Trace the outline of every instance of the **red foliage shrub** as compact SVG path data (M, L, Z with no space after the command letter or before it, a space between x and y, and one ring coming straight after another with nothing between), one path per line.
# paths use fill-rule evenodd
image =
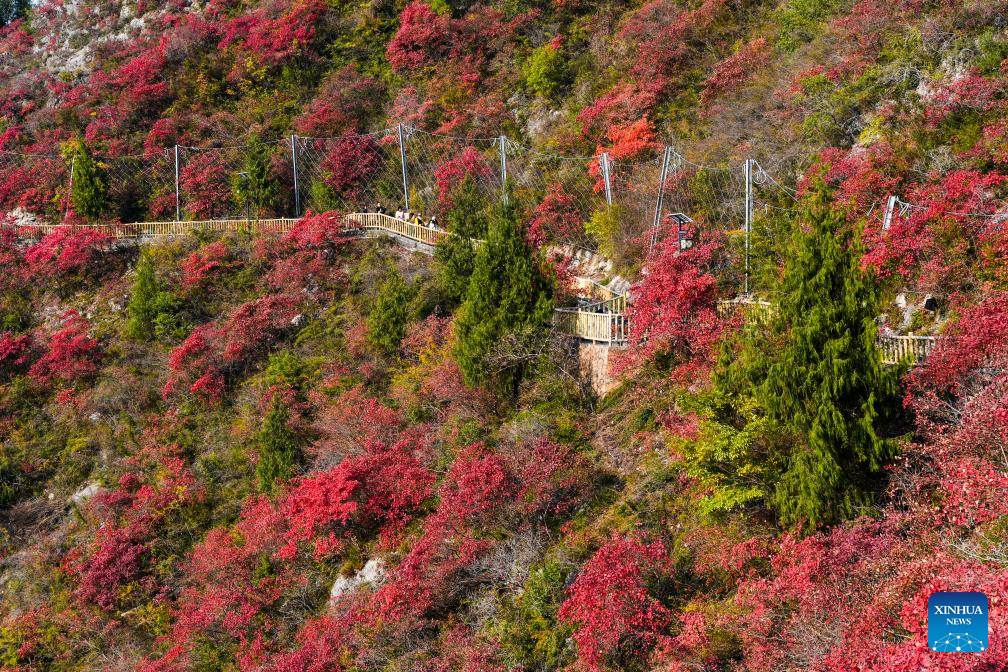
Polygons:
M0 334L0 376L10 375L23 367L29 360L31 353L30 338L26 335L16 335L6 331Z
M770 51L765 37L758 37L741 46L737 53L726 59L716 66L709 77L703 82L700 100L702 105L707 106L715 99L744 84L753 76L754 72L766 64L770 57Z
M427 3L416 0L404 8L399 18L399 29L388 45L386 55L392 68L399 71L411 71L431 65L449 53L453 38L454 27L450 17L445 17L435 13Z
M599 144L596 150L596 157L607 151L612 161L638 159L661 148L651 124L647 117L643 117L631 123L624 125L615 125L608 127L607 136L610 142L607 148ZM603 193L605 184L600 159L596 158L589 166L589 174L596 180L594 188L597 193ZM612 183L617 182L616 176L611 174L610 179Z
M864 264L873 268L883 277L896 275L906 278L917 276L917 286L939 291L955 290L970 277L975 265L971 251L976 243L1001 242L1002 227L979 215L994 213L999 206L991 194L995 188L1006 183L1008 177L994 173L960 170L945 174L938 183L915 186L908 191L907 198L914 206L904 217L897 212L888 231L882 231L880 225L867 230L864 237L868 250L863 259Z
M99 259L99 254L109 242L109 236L100 230L88 228L58 227L26 250L24 257L26 265L25 272L28 280L35 282L40 280L61 279L71 276L80 276L95 270Z
M239 15L226 24L219 47L225 49L234 44L240 44L243 49L253 54L261 64L272 66L297 58L315 59L318 55L314 50L317 29L322 15L326 10L326 3L322 0L299 0L293 3L281 2L268 2L250 12Z
M565 243L577 238L584 233L584 218L573 196L565 191L560 182L551 185L549 190L539 205L534 209L526 237L531 246L537 247L552 243Z
M359 506L351 499L359 483L348 476L348 470L342 465L333 469L299 478L283 501L281 512L292 524L285 536L286 543L280 550L280 557L290 559L295 555L298 542L314 540L314 558L319 559L341 548L341 544L334 532L330 531L323 538L316 538L316 533L336 523L346 525Z
M144 559L157 542L157 530L166 518L181 507L200 500L201 493L193 476L179 458L171 456L174 449L160 452L154 479L144 484L136 472L128 472L121 477L118 489L95 496L95 508L107 510L90 546L83 552L78 548L63 562L78 582L74 595L84 603L110 609L118 603L120 590L129 583L142 579Z
M434 173L437 183L439 204L445 209L450 209L453 193L466 177L470 177L477 185L493 176L493 170L490 164L475 146L468 146L452 158L443 162L435 168Z
M659 242L649 260L646 275L631 291L633 299L627 310L630 346L627 356L621 364L623 368L638 366L659 353L669 353L675 357L674 377L684 380L706 369L712 362L714 349L727 325L716 313L717 280L708 270L719 250L717 243L703 243L681 252L676 237L667 237Z
M310 450L322 464L339 463L348 456L359 453L372 441L388 444L393 443L403 423L403 419L399 413L372 397L366 396L363 387L355 386L341 394L332 404L327 406L320 412L315 427L320 437Z
M47 351L31 366L28 373L38 383L45 384L53 380L71 381L77 378L94 374L97 370L98 342L87 335L90 324L75 311L69 311L62 316L63 327L52 334L49 339Z
M663 637L663 633L672 620L672 612L653 595L654 583L663 575L667 552L660 542L647 543L615 536L603 545L583 567L558 612L559 621L576 626L574 637L580 661L585 669L593 672L604 669L606 658L620 653L643 658Z
M198 250L191 253L181 264L181 269L183 273L183 287L190 289L202 287L232 265L230 251L226 243L222 241L216 241L205 245Z
M345 135L325 143L325 156L320 164L324 171L323 181L340 198L349 204L360 202L362 198L369 196L368 188L369 184L385 165L384 151L372 135Z
M223 320L199 326L178 346L172 350L168 358L169 376L163 392L165 398L182 385L186 386L190 394L202 393L215 400L220 398L226 377L237 372L263 356L271 345L287 331L298 312L300 300L292 295L267 295L239 306Z
M357 132L363 129L380 108L380 102L383 97L383 85L376 79L361 74L354 65L347 65L326 77L320 86L316 97L309 103L304 112L295 123L295 127L299 133L322 137L329 137L350 132Z
M211 631L233 639L244 652L255 648L255 643L273 637L280 626L273 608L284 592L300 582L300 576L288 570L278 556L287 526L286 518L264 497L253 497L244 504L239 521L230 529L220 527L212 529L203 541L196 545L186 566L182 589L178 599L170 641L177 645L166 657L186 659L197 637Z

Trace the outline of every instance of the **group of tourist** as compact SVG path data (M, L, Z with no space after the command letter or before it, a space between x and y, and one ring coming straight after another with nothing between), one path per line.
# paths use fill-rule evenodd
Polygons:
M425 226L430 229L435 230L438 228L436 215L432 215L428 221L424 224L425 219L421 213L413 213L407 210L397 210L394 215L395 219L405 222L413 223L418 226ZM374 212L381 214L388 214L382 204L378 202L375 207Z

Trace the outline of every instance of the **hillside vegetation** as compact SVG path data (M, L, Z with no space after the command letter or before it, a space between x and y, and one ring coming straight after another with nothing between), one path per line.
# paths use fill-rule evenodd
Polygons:
M1008 5L1000 1L744 0L410 2L80 0L0 5L0 670L440 672L678 670L1008 670L1008 199ZM551 326L554 308L584 304L591 282L615 285L631 278L627 346L608 350L613 389L601 397L591 387L575 341ZM978 654L934 653L928 646L927 598L935 591L975 591L990 597L990 647ZM451 232L430 256L346 230L345 213L405 206ZM120 223L284 216L295 221L285 234L199 231L170 239L116 240ZM923 366L883 363L879 333L938 337ZM584 247L613 262L604 274L581 278ZM722 309L745 289L765 303ZM672 213L688 214L681 245Z

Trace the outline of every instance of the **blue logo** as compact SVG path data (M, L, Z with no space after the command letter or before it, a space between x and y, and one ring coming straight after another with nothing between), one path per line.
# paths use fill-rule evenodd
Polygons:
M987 649L989 636L988 619L988 611L989 603L986 595L979 592L938 592L931 595L928 601L928 629L929 647L936 652L982 652Z

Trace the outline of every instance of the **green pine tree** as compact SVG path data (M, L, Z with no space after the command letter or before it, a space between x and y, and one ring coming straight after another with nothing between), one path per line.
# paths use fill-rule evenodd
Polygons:
M388 276L379 288L377 299L367 318L368 339L371 344L388 354L396 352L405 334L410 315L410 303L413 297L413 292L396 270L392 269Z
M448 230L458 235L443 238L437 245L434 255L435 277L443 298L450 304L448 308L458 305L464 299L475 264L476 250L472 240L485 238L488 225L488 217L485 205L474 182L470 177L466 177L453 194L453 206L448 215Z
M715 379L719 387L752 396L786 440L772 443L788 454L765 457L778 465L776 472L767 476L770 485L767 497L783 523L811 528L847 518L869 502L886 463L894 457L897 442L882 435L895 415L898 371L883 366L877 344L877 319L880 303L873 279L861 269L857 246L851 234L843 216L827 206L824 193L815 197L805 216L807 232L798 227L793 236L780 284L779 310L766 330L752 330L745 336L741 354Z
M125 333L128 338L135 340L148 340L154 335L155 321L158 316L158 296L161 290L155 274L153 262L147 250L142 250L136 266L136 278L133 284L130 300L127 309L127 320L125 328Z
M235 200L245 206L250 216L254 218L262 217L266 210L275 206L277 202L277 185L271 170L269 149L255 136L248 148L242 172L234 175L232 179L232 190Z
M491 219L486 241L477 254L473 274L455 324L457 339L455 354L467 385L489 385L505 392L514 392L522 374L521 367L515 366L493 374L488 366L487 357L505 334L527 328L547 324L553 310L550 284L541 275L520 228L518 212L514 206L500 205Z
M479 191L477 183L467 175L452 193L452 206L448 216L447 229L462 238L483 239L487 233L489 220L486 203Z
M258 439L259 455L256 470L260 491L269 495L273 494L278 483L282 483L291 477L301 457L298 438L289 425L289 411L283 403L274 398L262 425Z
M87 144L78 136L69 146L66 154L71 164L72 175L71 201L77 214L93 222L97 221L108 209L109 204L108 195L107 177L104 170L96 160Z

